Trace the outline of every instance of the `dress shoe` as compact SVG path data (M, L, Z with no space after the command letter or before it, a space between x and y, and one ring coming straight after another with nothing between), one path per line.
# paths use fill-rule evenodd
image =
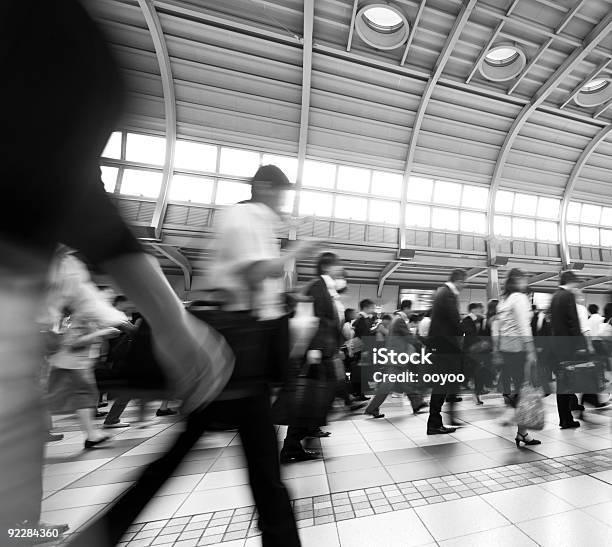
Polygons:
M103 428L107 429L124 428L130 427L130 424L126 422L116 421L118 422L109 423L105 423L103 424Z
M108 412L106 411L96 411L95 416L95 418L99 418L107 416Z
M449 434L456 432L456 428L448 427L446 427L442 425L442 426L431 428L427 427L427 435Z
M280 462L284 464L293 462L306 461L316 460L320 459L320 454L316 452L308 450L287 451L284 449L282 449L280 455Z
M307 437L318 438L325 438L331 436L331 432L327 431L324 431L319 428L316 428L308 433Z
M584 411L585 409L584 405L580 404L573 404L570 408L571 411Z
M362 402L365 401L369 401L370 399L371 398L363 394L362 394L355 396L355 400L358 401Z
M381 413L378 411L376 412L366 412L363 414L371 416L375 419L385 418L385 414Z
M111 438L107 436L105 436L95 441L90 440L86 440L84 444L84 448L87 449L91 449L96 447L106 442Z
M521 443L522 443L527 446L540 445L541 441L537 439L531 438L529 438L529 434L523 434L517 433L516 438L515 436L515 441L517 448L520 448Z
M447 397L446 400L446 402L451 403L455 403L460 402L464 399L461 397Z
M576 421L570 421L572 422L562 423L560 425L561 429L571 429L580 427L580 422Z
M56 434L49 432L48 432L46 437L45 442L56 442L60 441L64 438L64 434Z

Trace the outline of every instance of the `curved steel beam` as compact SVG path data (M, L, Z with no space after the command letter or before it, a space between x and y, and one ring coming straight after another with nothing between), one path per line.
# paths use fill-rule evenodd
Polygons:
M511 149L516 138L532 113L542 104L547 97L575 68L609 33L612 29L612 13L608 13L584 40L582 46L576 49L555 72L539 89L529 102L521 110L511 127L500 150L493 172L487 206L488 228L488 236L494 235L494 207L496 194L501 180L502 172Z
M400 248L405 248L405 219L407 192L407 182L412 170L417 141L427 108L435 87L442 73L447 62L450 57L461 34L466 25L475 5L477 0L468 0L463 2L459 13L456 18L453 26L424 89L416 114L408 144L408 151L403 175L402 194L400 217Z
M559 235L561 246L561 255L563 264L566 268L571 262L569 244L567 238L567 215L570 201L577 180L584 166L593 152L597 147L612 131L612 123L599 131L584 149L575 164L566 184L561 205L561 211L559 227Z
M295 194L293 208L293 212L294 216L298 216L300 195L307 146L309 122L311 89L312 65L313 41L314 9L314 0L304 0L304 6L303 29L303 55L302 78L300 123L298 141L298 151L297 158L298 162L297 171L297 179L295 183Z
M170 60L162 28L153 0L137 0L145 18L153 43L160 70L164 102L166 147L165 152L164 166L160 191L155 208L152 220L152 225L155 229L156 236L160 237L164 215L167 205L169 186L174 167L174 160L176 141L176 131L177 121L175 92Z

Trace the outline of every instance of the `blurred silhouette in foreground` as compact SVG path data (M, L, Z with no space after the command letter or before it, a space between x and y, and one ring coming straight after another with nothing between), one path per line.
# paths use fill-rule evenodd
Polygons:
M40 528L41 474L45 428L38 377L43 351L42 340L36 324L44 299L49 262L59 241L81 252L87 261L109 273L150 324L160 361L184 403L184 411L191 411L216 397L232 373L232 355L226 344L212 330L186 312L155 261L145 254L105 193L98 162L101 153L122 112L123 90L118 68L98 28L76 0L51 0L31 5L20 0L6 0L0 20L0 66L4 77L0 89L2 126L11 137L2 148L3 176L1 180L0 223L0 433L0 545L11 544L6 531L17 527Z

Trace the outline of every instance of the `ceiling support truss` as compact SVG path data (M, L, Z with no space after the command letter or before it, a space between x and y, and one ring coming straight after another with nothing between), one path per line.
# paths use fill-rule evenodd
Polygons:
M177 248L173 246L155 243L150 244L154 249L181 269L184 279L185 291L191 291L193 270L191 264L185 255Z
M394 272L398 270L402 263L401 261L391 262L391 263L387 264L381 273L379 277L377 295L379 298L382 296L384 285L387 280Z
M561 243L561 255L563 264L566 268L571 262L569 243L567 237L567 218L570 201L577 181L584 166L599 144L605 140L608 135L612 132L612 124L600 130L584 149L577 160L567 181L562 200L559 228L559 239Z
M558 276L558 272L545 272L540 274L539 274L532 277L528 279L528 286L532 286L533 285L547 280L552 279Z
M612 28L612 13L608 13L584 40L582 46L578 48L559 66L555 72L539 89L529 102L522 109L513 123L499 152L493 172L487 206L488 235L494 234L494 211L495 199L502 177L504 167L515 140L533 112L543 103L546 98L584 59L601 41L607 37Z
M445 66L452 53L459 38L468 21L477 0L467 0L462 3L462 6L434 67L434 69L427 82L419 103L408 144L408 150L404 169L402 189L402 197L400 215L400 248L405 248L405 217L407 201L407 182L412 171L417 142L427 108L435 87L442 74Z
M165 39L157 11L152 0L137 0L145 18L153 43L160 71L164 102L166 146L161 186L155 207L151 224L154 228L156 237L160 237L167 204L169 188L174 168L174 160L176 141L176 127L177 123L175 91L170 60Z
M400 64L402 67L405 63L409 52L410 47L412 43L422 15L426 4L426 0L421 0L414 20L410 29L405 48Z
M589 287L593 287L605 284L610 283L612 282L612 276L601 276L603 277L593 278L595 279L588 280L582 283L581 284L580 288L583 289Z
M312 66L313 42L314 8L314 0L304 0L304 9L303 38L302 42L303 50L302 81L300 124L298 146L298 165L293 214L297 216L299 211L299 202L305 161L308 136L310 105Z

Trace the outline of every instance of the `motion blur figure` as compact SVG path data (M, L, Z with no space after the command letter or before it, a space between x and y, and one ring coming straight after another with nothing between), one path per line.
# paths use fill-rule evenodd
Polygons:
M166 371L184 400L184 409L189 412L216 397L232 373L233 356L221 338L186 312L155 261L144 253L104 191L98 159L120 116L124 93L119 70L99 30L76 0L50 0L33 4L19 0L5 0L0 19L0 68L4 77L0 89L2 126L11 138L2 148L3 173L0 184L0 391L0 545L11 544L5 530L16 527L39 528L42 478L44 423L38 377L43 352L42 341L36 323L44 301L48 266L58 241L81 252L88 261L109 273L151 325L157 350Z

